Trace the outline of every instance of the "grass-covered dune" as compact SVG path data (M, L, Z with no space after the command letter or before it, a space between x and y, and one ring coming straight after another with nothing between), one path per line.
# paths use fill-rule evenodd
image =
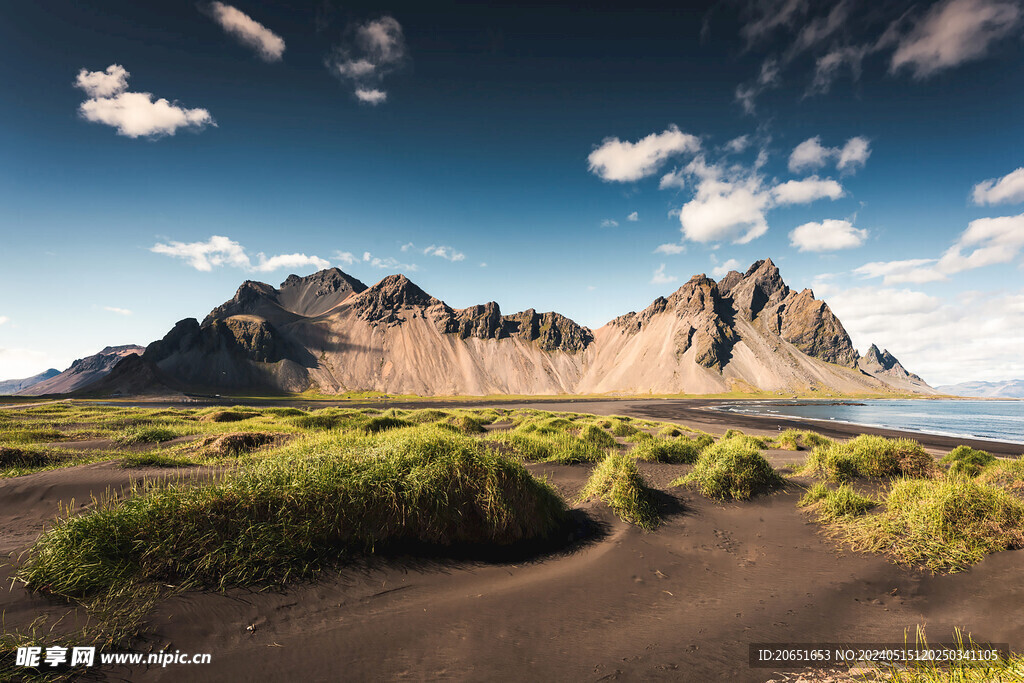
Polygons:
M474 439L428 425L367 437L342 432L307 438L281 450L275 458L261 459L205 486L173 485L142 492L124 501L108 503L83 515L66 517L39 540L19 574L31 587L66 595L81 595L135 581L158 581L175 585L220 587L278 582L309 575L343 554L406 541L443 545L466 543L506 544L548 536L566 520L566 505L549 486L533 478L520 464L496 454Z

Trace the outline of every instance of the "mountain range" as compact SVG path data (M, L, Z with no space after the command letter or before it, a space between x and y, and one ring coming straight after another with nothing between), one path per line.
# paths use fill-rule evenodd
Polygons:
M74 361L70 367L62 372L51 370L36 376L42 379L30 378L19 390L8 392L20 395L28 395L32 396L70 393L80 389L106 376L125 357L144 353L145 347L135 345L107 346L96 354Z
M705 394L729 392L840 393L935 393L920 377L909 372L888 352L874 346L861 358L837 316L808 289L796 292L786 285L771 259L756 261L745 273L731 271L717 282L702 274L693 277L668 297L658 297L643 311L624 314L594 331L558 313L528 310L506 315L495 301L457 310L427 293L403 275L391 275L370 287L335 267L304 277L291 275L277 288L260 282L244 281L233 297L202 319L184 319L139 355L126 355L110 373L78 390L94 393L230 392L253 391L338 393L360 391L426 395L551 394Z
M984 381L974 381L936 387L937 392L957 396L987 398L1024 398L1024 380L1018 379L994 382Z

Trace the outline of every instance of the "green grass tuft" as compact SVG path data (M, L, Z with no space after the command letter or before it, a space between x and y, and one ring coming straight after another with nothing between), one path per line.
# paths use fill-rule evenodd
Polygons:
M947 474L953 476L960 475L970 477L977 477L988 466L995 462L996 458L987 452L974 449L965 445L959 445L939 461L950 466Z
M678 464L692 464L697 461L701 450L696 442L683 438L670 440L666 439L652 439L638 443L628 454L638 460L649 462L658 462Z
M978 478L979 483L996 487L1018 496L1024 496L1024 458L1012 460L998 460L984 470Z
M542 462L555 462L563 464L575 464L601 461L608 452L599 446L572 435L563 433L545 434L536 431L524 433L514 430L510 432L495 434L491 440L508 446L517 454L524 459Z
M964 477L931 480L903 479L895 481L886 498L884 510L878 514L851 520L843 524L842 532L855 549L889 554L900 563L923 566L934 571L960 571L980 561L986 554L1024 546L1024 502L995 487L983 485Z
M859 495L848 484L842 484L834 490L830 489L823 483L819 482L812 487L799 501L798 506L809 508L816 513L818 521L832 521L842 517L853 517L865 514L877 505L875 501L867 497Z
M252 461L215 482L201 486L175 484L138 492L126 500L100 502L85 515L68 514L40 537L17 574L32 588L68 596L89 594L139 582L158 582L182 587L272 584L309 576L355 552L366 552L387 544L407 542L449 545L461 543L506 544L547 537L566 520L566 506L550 486L533 478L522 466L489 450L478 440L428 426L367 436L338 432L307 437L281 450L280 457Z
M594 470L580 494L578 499L580 503L595 497L602 500L624 521L648 530L656 528L660 522L653 492L647 485L637 468L635 460L623 454L609 454Z
M802 473L807 474L821 474L834 481L843 481L857 477L891 478L900 476L919 477L934 476L937 471L934 459L915 441L907 439L892 439L871 435L862 435L844 443L835 443L818 447L812 452Z
M389 430L398 429L415 426L413 423L403 419L391 416L372 417L358 428L362 431L371 434Z
M702 495L721 500L728 498L746 500L758 493L768 491L784 484L784 480L763 457L755 445L743 438L730 438L708 447L702 452L690 474L672 481L671 486L695 485Z
M617 443L612 435L608 432L595 424L588 424L582 428L579 437L585 441L601 448L613 448L617 446Z

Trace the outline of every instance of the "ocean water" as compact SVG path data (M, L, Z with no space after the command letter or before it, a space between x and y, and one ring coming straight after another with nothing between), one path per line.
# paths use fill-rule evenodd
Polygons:
M870 399L866 400L821 401L776 400L732 402L718 406L717 410L747 414L838 421L861 425L888 428L925 433L1024 443L1024 401L966 400L904 400Z

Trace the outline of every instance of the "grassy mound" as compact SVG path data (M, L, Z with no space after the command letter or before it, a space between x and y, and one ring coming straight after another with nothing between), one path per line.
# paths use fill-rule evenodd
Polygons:
M652 439L640 442L629 452L630 456L638 460L649 462L658 462L680 464L692 464L697 461L701 450L696 442L685 438L675 439Z
M978 478L979 483L996 487L1019 496L1024 496L1024 458L1015 460L998 460L987 468Z
M833 441L815 432L804 430L789 429L780 434L772 440L772 446L777 449L797 451L802 450L811 449L832 444Z
M136 453L130 454L121 459L119 466L124 469L143 467L162 467L166 468L185 467L190 467L196 464L189 460L160 453L146 452L148 453Z
M543 462L555 462L563 464L574 464L601 461L607 454L606 450L592 443L570 434L558 432L550 435L536 431L524 433L516 431L495 434L492 441L505 445L518 455L528 460Z
M197 445L208 455L215 457L235 456L247 453L273 442L276 438L274 434L255 432L234 432L220 435L206 437Z
M653 492L647 485L640 474L634 460L622 454L610 454L596 467L579 496L580 503L595 497L604 501L622 520L645 529L654 529L660 522L653 496Z
M846 484L842 484L834 490L830 489L823 483L816 483L799 501L798 506L808 508L815 513L818 521L831 521L844 517L851 517L863 515L876 506L876 502L869 498L858 494Z
M617 446L617 443L611 434L595 424L588 424L581 429L579 437L585 441L601 448L613 448Z
M610 428L613 435L617 437L627 437L635 434L639 431L635 426L629 423L630 418L618 416L611 419L611 426Z
M450 412L434 409L423 409L419 410L411 411L404 418L418 424L424 424L438 422L450 416Z
M24 469L45 467L69 460L70 456L66 453L43 449L36 447L20 447L0 446L0 470L12 468Z
M907 439L892 439L871 435L862 435L844 443L834 443L816 448L809 457L803 473L808 474L819 473L832 480L841 481L856 477L894 478L899 476L918 477L932 477L937 471L934 459L915 441Z
M183 434L181 430L171 426L151 425L149 426L141 426L129 427L123 430L118 436L113 439L113 442L119 445L134 445L144 443L161 443L175 439Z
M65 595L83 595L141 581L157 581L185 587L277 583L309 575L349 554L401 542L447 545L462 543L505 544L546 537L564 522L567 513L564 503L548 485L533 478L521 465L490 451L473 438L427 427L364 437L332 434L309 437L283 449L280 457L255 461L215 483L202 486L175 485L149 490L120 502L105 502L86 514L64 518L37 540L19 574L31 587Z
M408 421L397 417L389 416L380 416L371 418L359 426L359 429L366 433L373 434L388 430L398 429L406 427L411 427L415 424Z
M255 417L259 413L246 411L230 410L216 410L203 414L199 420L203 422L214 422L216 423L241 421Z
M970 477L978 476L984 468L995 462L996 458L987 452L971 448L965 445L959 445L939 461L950 466L948 471L949 475L962 475Z
M756 446L744 438L730 438L721 441L705 449L697 460L693 470L685 476L674 480L671 486L695 485L702 495L721 500L729 498L743 500L748 499L757 493L770 490L783 484L784 480L762 456Z
M446 422L461 432L467 434L478 434L486 432L484 420L472 415L466 414L460 414L449 417Z
M1024 546L1024 502L997 488L983 485L964 477L931 480L907 479L895 481L886 498L882 513L852 520L845 525L845 534L855 549L888 553L901 563L924 566L934 571L960 571L980 561L986 554Z

